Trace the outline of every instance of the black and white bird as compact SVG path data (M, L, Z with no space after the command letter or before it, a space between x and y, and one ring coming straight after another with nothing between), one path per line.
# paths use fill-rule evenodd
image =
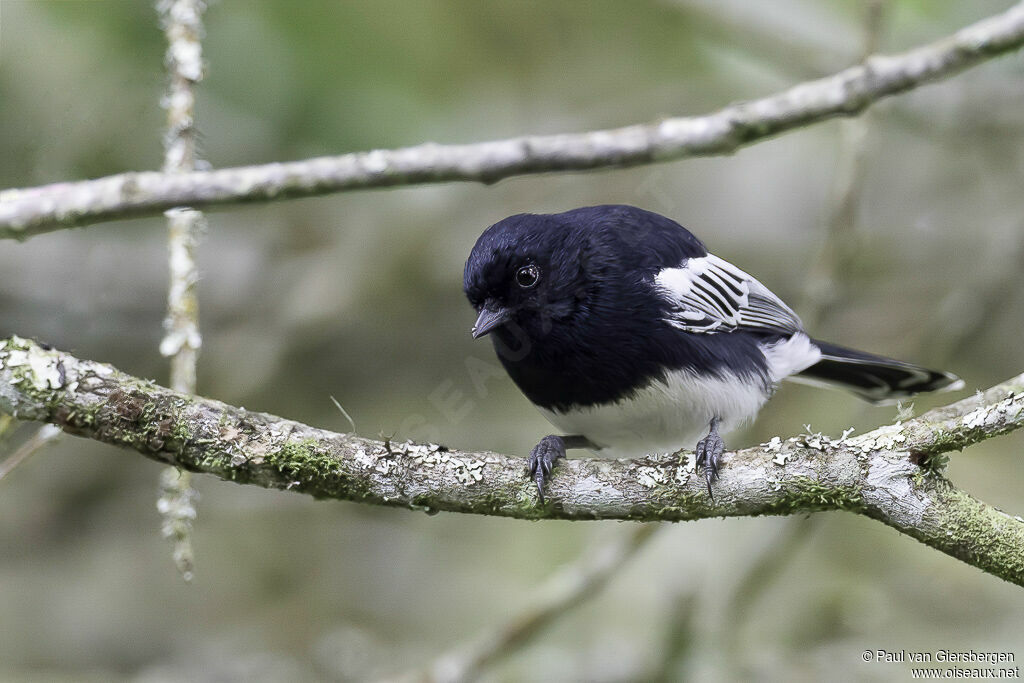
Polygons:
M520 389L563 434L547 436L531 452L529 466L542 500L544 481L567 448L586 448L599 455L626 457L676 450L696 441L696 463L704 473L710 495L724 447L721 435L753 419L780 381L788 378L843 388L870 402L882 402L926 391L962 388L962 381L950 374L812 339L795 312L755 278L712 253L689 231L665 216L626 205L600 205L554 214L517 214L492 225L478 239L465 265L464 291L479 315L472 336L490 335L503 366Z

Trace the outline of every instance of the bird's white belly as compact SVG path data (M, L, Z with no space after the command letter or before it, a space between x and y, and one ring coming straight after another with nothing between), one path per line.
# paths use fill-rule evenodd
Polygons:
M723 378L699 377L688 371L676 371L669 374L665 382L657 381L640 390L632 397L617 402L559 412L540 408L542 414L566 435L583 435L598 447L597 454L610 457L635 457L654 452L668 452L684 448L692 449L699 438L706 434L712 417L720 417L719 431L723 433L733 430L753 418L770 395L760 380L728 376Z

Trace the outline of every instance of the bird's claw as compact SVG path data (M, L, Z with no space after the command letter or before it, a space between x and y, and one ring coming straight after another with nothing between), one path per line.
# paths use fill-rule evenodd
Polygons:
M698 442L695 449L695 457L697 471L703 470L709 495L713 500L712 483L717 479L724 449L724 440L713 428L709 434Z
M533 448L529 457L529 474L536 484L540 501L543 505L544 499L543 489L546 480L551 474L554 465L558 458L565 457L565 444L560 437L552 435L544 438Z

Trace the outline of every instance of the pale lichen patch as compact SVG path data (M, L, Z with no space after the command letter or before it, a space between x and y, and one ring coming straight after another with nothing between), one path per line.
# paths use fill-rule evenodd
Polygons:
M403 454L411 457L416 465L431 468L442 466L452 469L456 480L464 485L482 481L485 461L475 458L454 455L441 449L439 444L417 444L410 442L391 445L390 449L393 454ZM391 471L389 466L386 471Z
M648 466L641 466L637 468L637 482L646 488L650 489L667 483L667 478L663 470L659 468Z
M978 408L964 416L963 422L966 427L972 428L976 428L984 426L986 419L990 413L989 407L985 406Z
M1011 392L1006 398L994 404L979 407L963 417L962 422L968 428L978 428L996 426L1008 416L1016 417L1024 407L1024 392L1020 393Z
M824 444L827 437L825 437L820 433L809 434L803 435L803 446L817 450L825 450Z
M435 444L417 444L410 441L400 443L392 443L389 447L392 453L412 457L417 464L423 464L428 466L432 466L440 462L447 462L447 460L439 458L440 446ZM445 453L440 453L440 455L448 455Z
M780 437L776 436L770 439L768 443L762 444L763 449L767 452L776 454L772 459L772 463L783 467L792 456L791 452L783 452L783 448L784 442Z
M682 468L687 472L692 473L696 471L696 453L693 451L680 451L678 454L678 466Z
M450 460L456 466L455 473L456 480L464 484L471 484L483 480L483 471L484 462L476 459L456 459L454 458Z
M864 453L879 450L893 450L908 440L901 423L898 422L892 425L881 427L867 434L847 440L847 445Z
M391 458L396 454L396 449L389 450L384 447L373 447L359 446L354 450L353 459L357 465L384 475L388 475L398 468L398 464ZM404 449L399 452L405 453Z
M9 349L5 355L4 365L9 368L24 367L27 371L21 379L22 383L28 379L36 390L62 389L67 380L66 371L58 353L54 351L48 351L34 344L25 349Z
M365 448L359 447L354 454L354 461L361 466L366 468L373 467L377 460L366 452Z
M844 430L839 438L833 438L822 433L809 433L800 436L795 439L790 439L790 441L799 445L824 452L838 448L845 445L850 434L854 431L851 427ZM781 441L775 436L770 444L777 443L780 450L781 448ZM809 425L804 426L808 428L808 432L810 432Z

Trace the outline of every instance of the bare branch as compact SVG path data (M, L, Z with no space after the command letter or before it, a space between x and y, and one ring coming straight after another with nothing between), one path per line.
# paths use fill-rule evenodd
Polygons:
M876 56L826 78L805 82L775 95L730 106L705 116L668 118L650 123L581 133L523 137L472 144L448 145L429 143L413 147L182 174L134 172L86 181L0 192L0 237L23 238L65 227L85 225L120 218L150 215L178 206L212 206L317 195L368 188L453 181L493 182L513 175L630 166L690 157L727 154L775 135L834 117L856 115L878 100L942 79L1024 45L1024 2L930 44L893 56Z
M462 452L436 445L383 442L314 428L304 424L173 391L109 367L14 337L0 341L0 410L24 419L56 423L68 432L131 449L160 462L238 482L305 493L311 496L434 511L447 511L535 519L674 521L726 516L745 516L843 509L870 516L956 558L1024 586L1024 520L1003 513L961 492L939 473L944 453L1024 426L1024 373L987 391L904 422L888 425L857 437L833 439L820 435L802 435L727 454L713 501L679 454L624 460L580 459L560 463L549 487L548 501L542 506L525 474L524 460L487 452Z
M426 683L457 683L476 680L483 670L520 649L552 622L588 599L598 594L610 578L645 545L659 527L654 524L644 524L631 529L625 536L586 555L562 569L543 584L531 604L512 618L465 645L443 654L423 671L411 673L398 677L396 681L422 681Z

